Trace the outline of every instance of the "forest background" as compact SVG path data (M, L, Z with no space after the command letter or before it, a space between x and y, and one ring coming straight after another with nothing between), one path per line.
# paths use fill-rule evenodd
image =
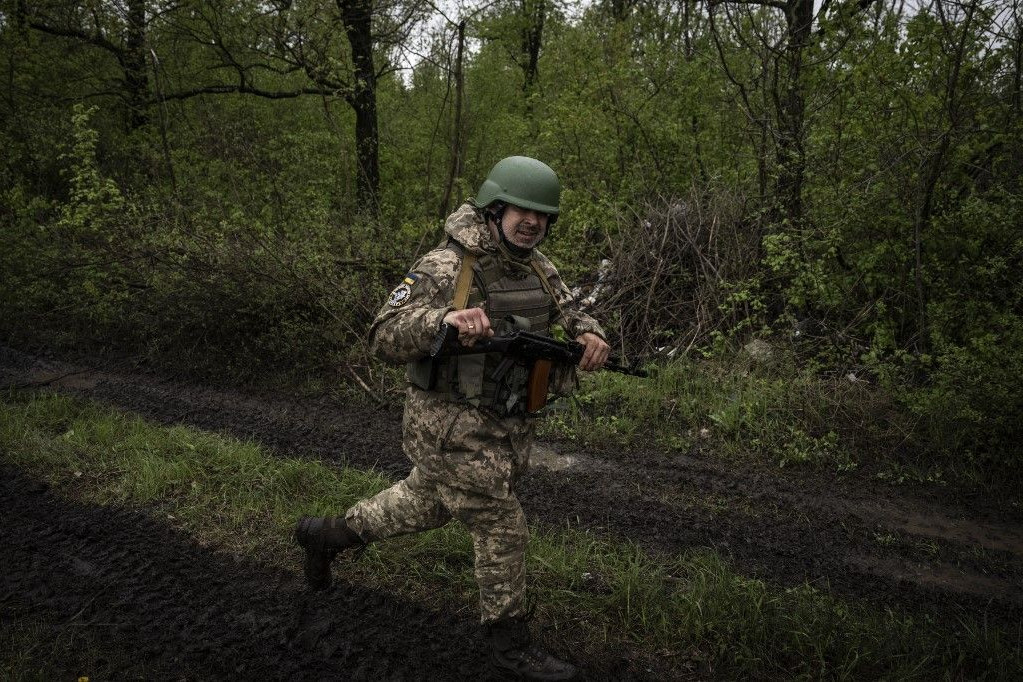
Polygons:
M600 1L516 0L436 5L420 0L177 1L173 0L1 1L0 6L0 226L0 333L7 343L110 351L229 380L311 381L350 385L379 399L400 384L400 375L370 360L364 335L375 310L415 257L440 241L444 216L473 191L495 160L514 153L539 157L558 171L564 186L561 217L543 247L609 331L618 352L653 363L656 375L644 384L597 375L584 382L584 395L549 422L569 437L636 437L653 427L668 447L688 448L707 440L724 452L755 453L784 465L815 461L843 470L872 465L882 478L1019 485L1023 362L1023 124L1020 117L1023 28L1018 0L936 0L914 4L884 0Z

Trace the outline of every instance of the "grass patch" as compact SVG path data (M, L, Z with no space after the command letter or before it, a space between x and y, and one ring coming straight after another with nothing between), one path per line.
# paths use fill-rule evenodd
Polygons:
M109 667L100 652L100 648L89 625L78 621L70 622L58 626L44 622L35 615L23 615L16 619L5 613L0 625L0 678L6 682L49 682L63 678L59 670L91 671L94 679L113 679L116 675Z
M674 557L652 557L633 545L600 539L572 530L535 529L528 560L532 588L547 621L598 642L625 643L631 650L679 662L697 659L727 676L933 679L938 678L1011 678L1023 665L1019 633L1002 633L965 616L954 624L839 600L809 586L784 591L734 573L720 557L707 550ZM0 447L8 461L59 486L62 491L93 502L142 505L173 520L201 541L297 568L289 537L294 519L302 513L338 514L353 502L386 486L388 481L372 472L335 468L316 461L272 456L257 445L185 427L162 428L132 417L66 397L37 394L9 394L0 404ZM476 588L472 575L472 544L461 526L453 524L435 531L373 545L363 561L346 565L346 576L414 596L442 594L475 611Z
M775 463L781 467L808 464L847 470L856 468L863 457L881 460L892 458L909 447L910 420L874 386L845 378L823 378L811 372L800 372L785 362L762 366L736 355L727 362L713 359L696 361L685 358L651 368L651 376L644 381L604 371L585 375L576 401L563 401L542 424L541 433L590 443L613 442L627 444L655 432L662 447L683 451L698 446L731 458L753 457Z
M271 457L257 445L186 427L159 428L141 420L64 397L40 396L4 406L0 442L9 461L98 503L141 503L154 505L200 535L242 551L265 547L268 539L281 544L289 540L278 532L267 538L267 527L281 530L290 526L298 510L314 513L329 513L388 485L380 475L352 470L340 472L318 462Z

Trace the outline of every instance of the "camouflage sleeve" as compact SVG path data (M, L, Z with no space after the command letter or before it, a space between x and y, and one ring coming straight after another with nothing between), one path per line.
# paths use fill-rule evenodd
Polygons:
M596 334L606 341L607 334L596 320L580 310L569 289L549 259L537 251L537 259L542 270L546 274L550 289L555 294L560 312L553 322L562 326L573 339L586 332L591 332Z
M460 267L461 259L454 251L447 249L435 249L420 259L392 292L378 313L370 328L369 339L372 352L378 358L386 362L400 364L421 358L428 354L430 345L446 313L452 309L454 282Z

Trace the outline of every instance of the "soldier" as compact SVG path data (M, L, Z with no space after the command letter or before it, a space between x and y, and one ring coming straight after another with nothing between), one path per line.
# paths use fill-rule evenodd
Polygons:
M408 382L403 423L403 447L414 466L406 479L371 498L360 501L339 518L305 517L298 522L295 539L306 550L305 575L313 589L325 589L331 582L330 563L340 551L390 537L440 527L454 518L466 525L474 542L476 579L480 587L481 620L492 643L492 664L501 672L535 680L563 680L575 677L575 667L551 655L531 641L523 602L525 549L528 537L526 522L514 486L527 467L536 424L523 410L528 368L516 367L497 382L491 374L501 355L481 354L431 360L428 352L442 322L457 327L460 342L468 346L483 338L521 328L546 335L557 323L586 348L580 369L600 369L610 353L603 331L594 319L575 310L568 290L550 261L536 249L559 215L560 183L552 168L534 159L517 156L496 163L473 200L464 204L446 219L444 242L419 260L392 293L370 327L373 354L388 362L408 364ZM560 390L574 385L574 368L559 368L552 382Z

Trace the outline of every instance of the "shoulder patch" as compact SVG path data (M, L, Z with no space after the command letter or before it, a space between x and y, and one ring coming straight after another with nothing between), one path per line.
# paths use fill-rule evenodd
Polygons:
M387 304L392 307L399 307L403 305L411 298L412 288L417 282L420 276L414 273L407 273L400 284L392 290L387 300Z

